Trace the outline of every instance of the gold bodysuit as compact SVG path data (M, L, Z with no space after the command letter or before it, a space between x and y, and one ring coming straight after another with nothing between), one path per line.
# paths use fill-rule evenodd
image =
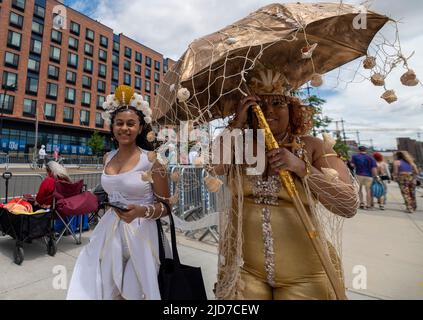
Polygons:
M245 286L242 292L243 299L336 299L332 288L320 261L304 228L298 216L294 205L282 185L278 176L271 176L266 180L260 176L244 176L243 190L244 194L243 221L243 254L244 264L241 271L241 277ZM296 185L306 209L310 212L302 184L296 179Z

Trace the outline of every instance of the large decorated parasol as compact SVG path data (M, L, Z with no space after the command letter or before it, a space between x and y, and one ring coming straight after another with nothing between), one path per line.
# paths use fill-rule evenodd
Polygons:
M369 11L362 13L351 5L335 3L324 3L310 4L290 3L288 4L272 4L264 7L223 29L194 41L175 65L165 76L159 91L153 118L168 123L175 123L180 120L193 119L205 122L233 114L234 108L244 93L244 80L249 71L253 69L258 61L271 66L285 76L288 88L295 89L309 81L317 87L321 84L321 75L356 59L367 55L369 46L377 32L389 21L388 17Z

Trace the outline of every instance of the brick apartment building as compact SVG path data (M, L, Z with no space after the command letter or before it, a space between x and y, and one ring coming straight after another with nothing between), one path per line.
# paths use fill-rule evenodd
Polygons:
M101 117L102 105L107 95L115 90L119 84L126 84L131 86L154 105L154 98L161 80L167 70L174 63L169 59L165 59L163 55L121 34L117 35L108 27L70 8L55 0L0 0L0 80L2 85L0 89L0 110L2 133L0 147L0 151L19 155L32 153L35 142L35 129L36 117L39 122L38 146L44 144L50 154L57 147L63 155L88 155L92 152L87 147L87 141L95 130L108 136L109 129ZM109 148L111 142L106 138L107 143Z
M421 167L423 167L423 142L421 142L408 138L397 138L397 142L398 150L405 151L409 152L411 156L415 159L416 164L420 166Z

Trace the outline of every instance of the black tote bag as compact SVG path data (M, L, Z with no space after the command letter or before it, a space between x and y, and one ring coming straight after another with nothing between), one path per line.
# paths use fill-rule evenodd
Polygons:
M159 255L161 263L158 276L159 287L162 300L207 300L207 298L202 275L201 268L182 264L180 262L176 242L176 236L174 222L169 206L165 203L169 213L169 214L173 259L165 258L164 243L163 241L165 236L162 227L160 219L156 220L158 230L159 244Z

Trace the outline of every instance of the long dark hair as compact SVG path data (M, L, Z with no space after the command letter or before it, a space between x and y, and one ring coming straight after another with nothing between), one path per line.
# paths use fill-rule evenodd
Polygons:
M118 143L114 135L113 130L113 125L117 114L127 110L131 110L135 112L139 119L140 123L142 127L141 133L137 136L136 141L136 145L144 150L151 151L155 150L155 144L148 141L147 139L147 135L152 129L151 125L146 123L144 120L144 116L142 112L133 107L129 106L125 106L120 108L111 114L110 130L111 132L112 138L115 148L118 148Z

